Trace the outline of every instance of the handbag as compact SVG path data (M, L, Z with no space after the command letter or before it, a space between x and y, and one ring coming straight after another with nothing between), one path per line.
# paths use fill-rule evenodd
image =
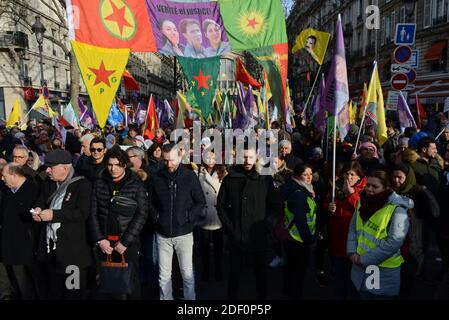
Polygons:
M126 197L118 195L116 195L111 199L110 212L117 215L118 216L132 216L134 215L138 205L137 201L133 199Z
M120 262L112 262L112 256L107 254L107 260L100 263L99 277L100 279L99 290L101 293L116 294L131 294L133 290L132 281L132 265L130 265L126 262L123 254L121 255L122 261Z

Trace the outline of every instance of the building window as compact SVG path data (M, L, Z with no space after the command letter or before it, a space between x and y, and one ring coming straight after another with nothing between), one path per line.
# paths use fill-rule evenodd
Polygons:
M430 27L432 22L432 0L424 0L424 19L423 24L424 28Z
M69 90L70 88L70 70L67 70L66 68L66 89Z
M404 6L400 8L399 15L399 22L401 23L405 23L406 21L405 16L406 18L405 6Z
M56 53L56 49L55 44L52 40L52 50L53 56L54 56L58 55ZM53 29L51 30L53 39L56 39L56 31L57 33L56 29Z
M391 40L391 16L387 16L386 18L385 16L385 29L384 27L385 33L385 44L389 43Z
M381 45L384 45L385 43L385 33L386 35L385 31L386 25L385 17L382 17L381 23L381 27L383 31L382 33L381 31Z
M434 0L433 3L433 25L436 25L447 22L447 8L449 0Z
M447 46L442 50L441 54L441 58L436 60L429 61L430 65L430 72L444 72L446 71L447 63Z
M396 14L395 16L395 11L392 11L391 15L391 19L390 24L391 22L390 33L390 39L394 39L395 33L396 24L395 20Z

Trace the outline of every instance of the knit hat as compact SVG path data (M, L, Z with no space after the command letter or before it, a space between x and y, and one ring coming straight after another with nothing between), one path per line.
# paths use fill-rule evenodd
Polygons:
M374 155L372 155L376 158L378 158L378 152L377 148L372 142L366 141L367 142L363 142L360 146L360 149L358 150L362 151L364 149L373 149L374 151Z

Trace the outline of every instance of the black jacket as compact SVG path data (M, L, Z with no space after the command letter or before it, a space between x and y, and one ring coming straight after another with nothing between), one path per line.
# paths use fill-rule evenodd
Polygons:
M135 173L127 169L125 176L121 182L121 186L119 190L118 195L132 199L137 202L137 209L133 212L129 212L129 215L122 215L118 216L118 221L120 236L120 241L124 246L129 247L138 242L140 234L148 216L148 200L144 185ZM93 188L91 203L91 213L89 223L92 235L94 241L99 241L107 238L107 228L111 202L113 195L113 182L106 169L101 178L96 181Z
M90 212L91 194L91 184L87 179L83 178L70 184L67 188L61 210L53 210L53 218L52 223L60 222L61 226L57 232L56 261L56 266L64 268L68 265L76 265L80 267L87 267L91 262L91 249L88 242L87 227L87 221ZM39 198L34 207L39 207L43 209L48 209L50 204L49 197L53 194L57 187L55 182L48 178L42 183ZM39 241L38 250L38 256L39 260L45 260L47 256L46 230L44 221Z
M159 170L150 178L149 185L150 213L153 221L156 225L156 231L166 237L175 237L185 235L192 232L195 224L203 218L203 209L205 208L206 202L198 177L194 172L185 168L180 164L178 168L173 174L169 173L166 168Z
M77 168L75 168L77 174L84 176L87 179L93 184L96 180L101 178L104 170L105 170L106 166L103 162L98 164L94 163L92 158L90 156L88 159L84 158Z
M287 202L287 207L295 216L294 220L297 228L302 240L306 244L313 244L315 241L315 235L311 234L310 230L307 223L307 214L310 210L309 206L307 202L307 197L313 197L306 189L291 178L281 188L281 198L284 203Z
M39 192L37 185L33 182L31 178L27 178L20 188L13 194L9 188L4 188L2 192L2 197L0 210L1 238L1 261L7 264L14 265L31 265L33 261L34 253L36 245L36 238L37 224L35 223L29 210L33 208L38 196Z
M219 192L217 200L217 211L225 231L229 236L234 245L238 246L245 250L254 251L262 251L266 250L268 245L269 223L271 216L275 216L279 213L280 207L278 193L274 186L273 181L271 176L264 176L260 175L254 170L248 173L245 172L242 165L229 169L229 173L224 179Z

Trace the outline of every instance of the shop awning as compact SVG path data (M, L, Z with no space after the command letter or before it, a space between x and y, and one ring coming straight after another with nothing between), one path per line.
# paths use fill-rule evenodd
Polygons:
M426 53L424 57L425 60L439 60L441 57L444 49L447 45L447 41L446 40L442 40L440 41L434 42L427 52Z

